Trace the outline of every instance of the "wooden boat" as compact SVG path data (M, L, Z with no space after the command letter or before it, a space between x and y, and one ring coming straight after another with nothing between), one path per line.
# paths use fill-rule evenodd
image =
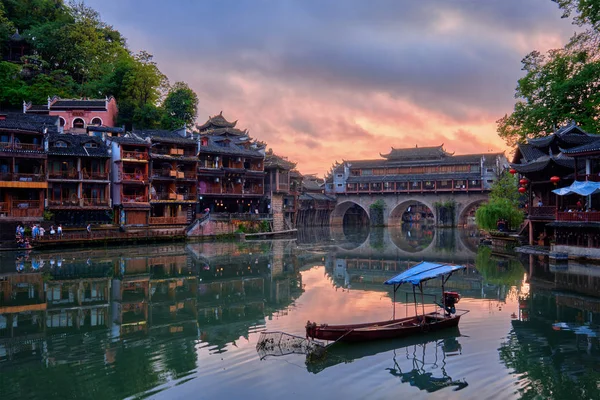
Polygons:
M334 341L356 342L406 337L423 333L437 331L458 326L461 316L469 311L463 310L458 315L454 306L460 299L460 295L454 292L444 292L444 285L454 271L466 268L462 266L422 262L385 282L385 284L394 285L394 305L396 292L402 283L412 283L416 311L416 288L420 289L421 296L423 299L423 282L435 278L440 277L442 281L442 303L438 305L442 308L441 312L424 313L424 303L422 314L404 318L384 321L344 325L338 325L318 324L308 321L306 327L306 338Z

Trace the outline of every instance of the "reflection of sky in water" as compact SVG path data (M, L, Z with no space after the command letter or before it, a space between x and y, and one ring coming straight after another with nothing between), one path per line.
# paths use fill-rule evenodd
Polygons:
M590 269L576 265L552 272L544 264L525 265L516 260L498 260L466 243L478 240L467 231L412 229L370 230L347 239L329 232L313 234L310 244L308 240L238 244L199 243L131 248L20 254L0 253L0 268L3 278L17 277L22 283L35 276L37 288L54 287L60 283L83 283L84 292L88 282L111 282L109 297L81 307L71 297L61 300L62 290L53 292L62 303L40 307L29 288L20 288L19 300L34 312L6 313L6 299L0 307L0 375L20 384L0 387L1 399L79 397L91 386L104 387L108 398L130 397L143 392L153 392L152 398L224 397L305 399L307 388L318 397L385 398L407 395L413 398L520 398L523 390L572 390L582 378L581 371L593 371L600 360L595 308L600 302L591 297L575 296L558 286ZM322 365L307 366L305 356L270 357L260 362L255 347L260 330L281 331L303 336L306 322L349 323L391 318L393 308L391 290L381 282L421 260L467 264L467 272L453 276L449 283L464 295L457 307L471 311L460 320L460 335L349 347L332 348L332 357ZM396 298L396 316L411 315L414 309L402 290ZM140 283L124 302L114 297L123 282ZM46 383L58 379L72 382L74 377L87 386L61 385L50 390ZM11 336L20 345L14 349L1 339ZM597 273L585 278L595 288ZM108 310L107 318L96 311L88 314L87 310ZM42 335L46 345L37 344L36 335ZM440 288L432 285L427 293L438 293ZM119 320L119 309L130 310ZM138 325L120 325L129 319ZM554 379L564 372L566 380ZM414 253L402 248L421 249ZM544 288L556 287L555 293Z

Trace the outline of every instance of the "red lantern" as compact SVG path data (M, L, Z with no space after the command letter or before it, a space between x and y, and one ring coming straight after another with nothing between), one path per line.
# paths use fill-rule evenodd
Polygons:
M560 177L556 176L552 176L550 179L551 182L555 185L557 185L560 180Z
M516 169L512 168L509 170L509 172L511 175L515 175L517 173Z
M520 184L524 186L528 184L529 181L525 178L522 178L519 182Z
M524 187L519 187L518 190L522 195L524 193L528 190Z

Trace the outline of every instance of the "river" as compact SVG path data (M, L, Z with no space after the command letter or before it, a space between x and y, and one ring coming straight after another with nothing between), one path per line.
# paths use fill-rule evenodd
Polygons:
M120 399L124 398L189 399L241 398L246 399L332 399L458 398L463 399L600 398L600 348L596 323L600 316L600 299L593 297L600 287L600 267L572 264L551 265L537 258L495 258L488 248L478 248L477 230L442 230L420 226L364 231L316 229L299 232L299 239L240 243L196 243L21 253L0 252L0 399ZM284 354L288 348L257 352L256 345L262 331L281 332L303 336L306 320L331 323L355 322L385 319L415 312L406 292L399 291L394 306L391 288L381 283L421 260L456 263L468 268L452 277L448 286L463 296L456 308L471 310L461 319L459 329L410 339L358 345L333 344L324 360L309 360L305 354ZM430 301L439 288L428 287Z

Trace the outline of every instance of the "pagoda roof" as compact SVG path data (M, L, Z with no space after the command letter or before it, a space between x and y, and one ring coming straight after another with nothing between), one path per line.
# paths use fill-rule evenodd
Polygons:
M302 183L303 188L308 191L312 190L314 191L318 191L322 190L322 184L315 180L309 179L304 179Z
M393 146L389 154L379 154L384 158L391 160L423 160L440 159L452 155L444 150L443 144L439 146L427 147L420 147L416 146L413 148L395 148Z
M290 172L290 177L293 178L303 178L303 176L298 170L292 169Z
M569 168L573 169L575 167L574 158L565 155L561 153L557 155L545 155L531 161L524 163L515 164L511 164L511 167L515 169L518 173L524 174L541 171L553 164L562 167Z
M235 127L238 121L231 122L227 121L223 116L221 111L218 115L210 116L208 120L202 125L198 125L197 128L201 131L209 130L219 128L227 128L225 127L231 128Z
M260 151L264 148L256 143L251 146L257 147L248 149L242 145L246 144L249 140L240 140L239 137L227 137L207 135L201 135L201 138L207 138L208 142L207 145L201 145L201 149L200 151L202 154L211 153L227 155L242 156L257 157L264 158L264 154Z
M279 156L273 153L267 153L265 156L264 169L274 169L291 170L296 167L296 163L291 162L284 157Z
M77 134L53 133L48 136L48 155L76 156L79 157L109 157L108 148L104 142L99 137ZM57 147L56 142L62 142L66 143L67 147ZM95 147L85 147L86 143L91 143L95 144Z
M568 125L562 127L546 137L528 139L527 144L537 148L547 148L556 142L560 145L577 145L589 143L597 140L598 136L587 133L572 120Z
M595 141L579 146L568 149L560 149L564 154L573 155L584 155L592 153L596 153L600 152L600 136Z

